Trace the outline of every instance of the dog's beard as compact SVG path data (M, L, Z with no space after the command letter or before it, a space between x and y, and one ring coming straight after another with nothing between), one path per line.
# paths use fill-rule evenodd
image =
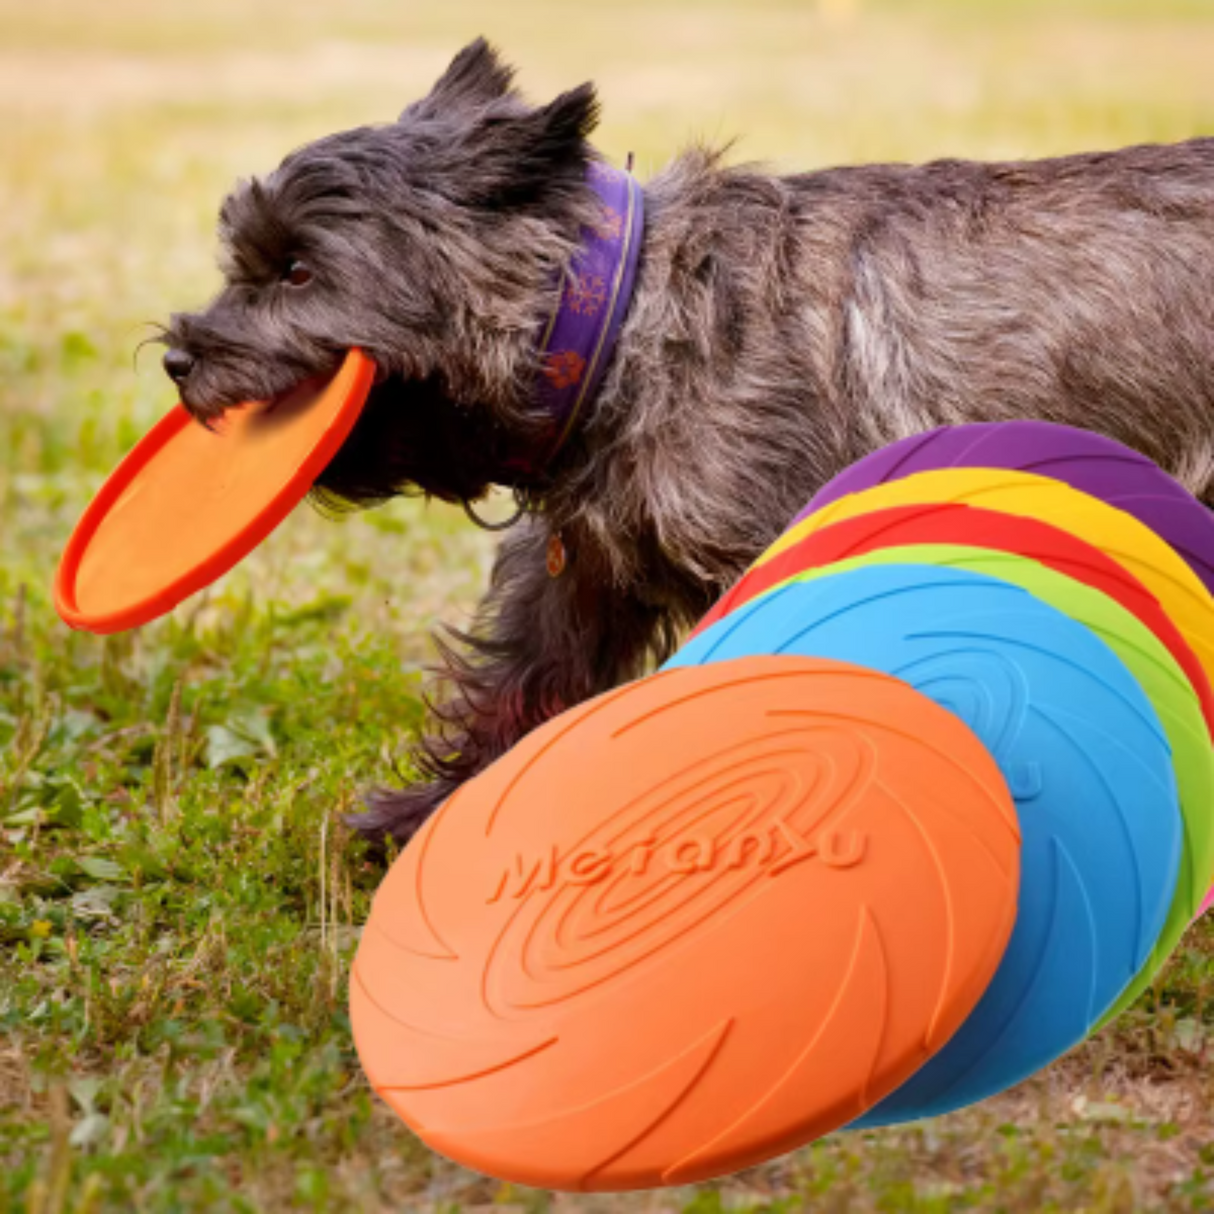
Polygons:
M374 385L361 413L345 442L315 482L312 497L322 508L340 511L374 506L400 494L422 494L453 503L473 501L487 494L502 459L500 432L484 410L459 405L446 396L437 376L416 380L389 374Z

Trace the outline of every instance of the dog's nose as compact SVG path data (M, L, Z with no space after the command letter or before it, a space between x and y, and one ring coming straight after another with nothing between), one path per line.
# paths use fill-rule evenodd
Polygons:
M195 360L192 355L181 349L171 348L163 356L163 366L168 376L176 383L180 384L188 377L195 364Z

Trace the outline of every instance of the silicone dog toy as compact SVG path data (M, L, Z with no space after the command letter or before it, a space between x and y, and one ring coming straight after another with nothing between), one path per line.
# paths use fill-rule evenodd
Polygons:
M796 1147L849 1121L903 1081L956 1031L987 985L1008 940L1016 900L1019 846L1014 808L995 763L967 725L897 679L840 663L766 656L656 674L591 700L542 725L447 801L396 861L378 892L352 968L351 1013L357 1051L373 1087L432 1148L490 1175L548 1188L602 1190L680 1184L733 1171Z
M323 383L309 381L268 408L251 405L227 411L214 433L192 419L183 406L177 405L131 450L87 507L64 552L55 582L55 606L62 619L73 627L106 634L149 623L222 576L268 536L300 502L351 430L369 393L374 375L374 361L352 349L335 375Z
M1055 480L1026 473L979 469L950 469L920 473L839 499L792 526L755 563L766 563L807 535L844 519L890 507L911 504L955 502L1037 519L1071 532L1117 561L1145 585L1172 619L1210 678L1214 668L1214 602L1200 580L1170 546L1134 517Z
M1209 677L1214 671L1214 601L1199 578L1168 544L1135 517L1053 479L1023 473L971 468L924 472L840 498L793 525L759 560L768 561L807 535L846 518L898 505L949 502L966 503L1045 521L1065 529L1104 551L1146 585L1178 628Z

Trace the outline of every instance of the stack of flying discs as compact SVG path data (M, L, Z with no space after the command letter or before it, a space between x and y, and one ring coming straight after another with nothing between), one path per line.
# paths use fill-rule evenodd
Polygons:
M1214 515L1144 456L1112 440L1080 429L1026 421L942 428L892 444L859 462L824 486L794 522L800 521L837 499L920 472L955 467L1019 470L1054 478L1130 514L1150 528L1180 555L1209 592L1214 593ZM1214 889L1212 885L1198 911L1199 915L1214 906ZM1195 682L1199 696L1209 690ZM1205 700L1207 720L1212 718Z
M351 1006L356 1045L375 1090L436 1150L499 1177L560 1189L619 1189L684 1183L745 1167L837 1128L888 1124L948 1112L1002 1091L1060 1056L1140 994L1175 946L1214 878L1214 599L1214 521L1158 468L1112 441L1059 426L1009 423L942 431L883 450L831 483L713 610L660 672L572 709L541 727L452 797L400 857L378 894L354 965Z
M1059 526L1104 552L1143 581L1179 629L1192 654L1183 665L1211 721L1208 678L1214 670L1214 515L1151 461L1106 437L1066 427L1028 421L945 428L909 438L868 456L825 486L759 563L795 545L800 538L841 519L907 504L958 503L994 508L1020 518L1032 518ZM1049 479L1044 483L1016 475L1000 478L992 473L1000 469Z

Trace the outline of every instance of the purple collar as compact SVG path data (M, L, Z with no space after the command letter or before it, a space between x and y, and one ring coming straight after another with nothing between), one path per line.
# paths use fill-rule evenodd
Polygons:
M561 447L597 389L608 364L631 297L642 243L643 193L630 173L591 161L586 175L602 206L601 220L582 228L583 241L564 273L560 300L539 341L541 368L536 391L537 402L550 419L550 436L537 458L514 461L514 468L525 473L540 473Z

